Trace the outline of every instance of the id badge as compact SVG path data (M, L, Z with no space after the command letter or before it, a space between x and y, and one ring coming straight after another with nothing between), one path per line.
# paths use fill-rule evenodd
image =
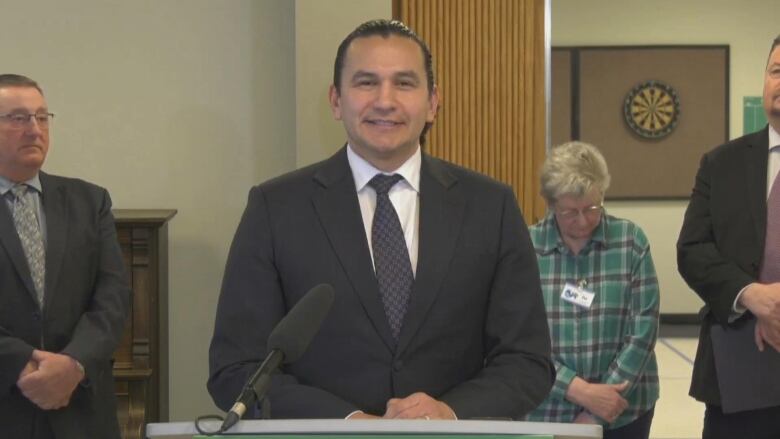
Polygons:
M587 290L583 287L581 287L568 283L566 283L561 294L561 299L568 302L583 308L589 309L591 306L596 293Z

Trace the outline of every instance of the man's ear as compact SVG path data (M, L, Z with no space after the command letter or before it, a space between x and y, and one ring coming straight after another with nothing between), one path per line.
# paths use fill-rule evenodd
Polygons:
M331 84L329 88L328 96L329 98L329 102L332 113L335 120L341 120L340 100L340 96L338 91L335 85Z
M426 120L428 122L433 122L437 113L439 101L439 93L437 85L434 84L433 89L429 97L429 108Z

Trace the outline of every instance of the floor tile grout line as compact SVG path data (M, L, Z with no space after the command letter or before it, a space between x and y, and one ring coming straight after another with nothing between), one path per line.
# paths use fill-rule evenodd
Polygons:
M667 347L675 353L682 358L692 366L693 366L694 362L687 356L664 339L659 337L658 341Z

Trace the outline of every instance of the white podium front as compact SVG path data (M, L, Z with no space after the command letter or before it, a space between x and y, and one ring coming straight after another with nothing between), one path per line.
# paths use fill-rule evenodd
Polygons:
M351 420L329 419L308 419L304 420L255 420L241 421L221 436L236 435L240 436L283 435L287 434L300 436L311 435L335 435L342 434L346 436L375 435L415 436L478 435L492 436L501 435L520 435L547 436L556 439L569 439L602 438L602 427L597 425L505 421L485 421L469 420L447 421L405 420ZM188 439L198 434L193 422L173 422L147 424L146 434L147 438ZM203 425L210 430L217 430L221 422L209 421Z

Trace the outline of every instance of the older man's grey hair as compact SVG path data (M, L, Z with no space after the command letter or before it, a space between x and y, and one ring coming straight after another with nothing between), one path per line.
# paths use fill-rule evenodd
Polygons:
M585 142L573 141L553 147L546 158L542 168L541 177L541 194L549 204L554 204L556 200L565 195L580 197L588 193L595 188L603 196L610 184L610 176L606 162L603 156L595 146Z

